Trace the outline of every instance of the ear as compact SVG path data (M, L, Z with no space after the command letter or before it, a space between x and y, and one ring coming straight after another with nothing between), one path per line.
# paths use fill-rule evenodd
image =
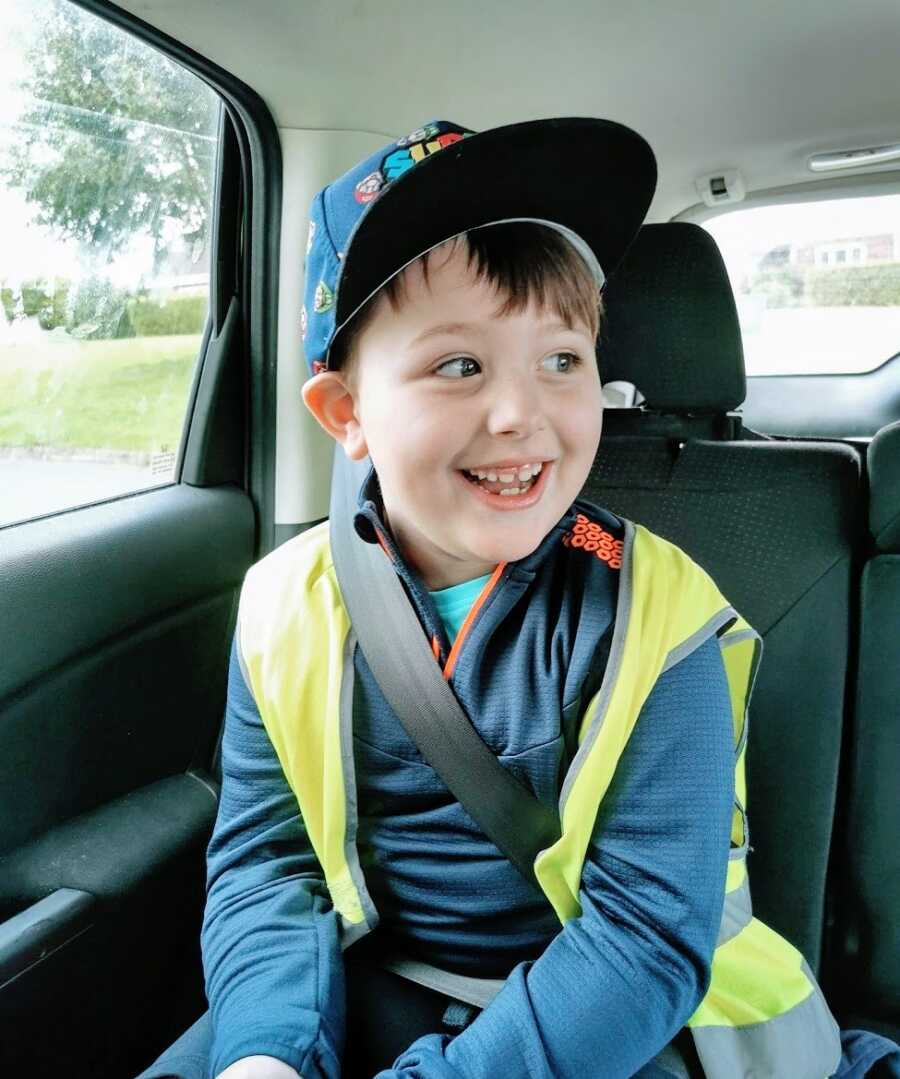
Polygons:
M355 400L351 391L338 372L326 371L313 376L302 386L302 394L305 405L325 431L343 446L348 457L353 460L360 460L368 454L368 449L357 413Z

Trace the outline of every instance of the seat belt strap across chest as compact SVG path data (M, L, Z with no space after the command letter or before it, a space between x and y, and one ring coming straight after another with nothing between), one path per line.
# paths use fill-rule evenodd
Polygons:
M330 536L333 560L341 593L360 647L387 701L422 754L476 823L530 884L543 895L534 873L535 856L561 837L558 814L534 797L497 759L464 712L436 662L422 626L394 567L378 545L364 542L356 535L354 525L358 490L369 466L354 465L337 445L331 497Z

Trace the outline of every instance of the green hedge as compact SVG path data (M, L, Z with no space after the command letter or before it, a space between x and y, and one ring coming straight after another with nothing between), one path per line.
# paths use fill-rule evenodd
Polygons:
M806 267L785 267L757 273L748 283L745 291L754 295L765 295L768 308L805 307L883 306L900 306L900 262L871 266L847 266L832 268Z
M39 323L43 329L51 330L60 325L65 325L70 283L64 280L51 283L40 280L25 282L17 290L5 285L0 286L0 299L7 322L11 322L20 314L25 317L38 317Z
M74 337L85 340L95 340L195 334L203 331L208 303L206 295L181 296L158 300L117 288L106 278L90 277L75 283L64 279L27 281L16 288L0 283L0 300L7 322L19 317L37 317L41 328L47 331L62 327Z
M818 269L810 272L807 289L807 302L813 306L900 306L900 264L893 263L877 266L861 266L830 269Z
M145 298L132 300L129 306L129 315L136 334L140 336L154 336L192 334L200 333L203 329L205 321L208 301L206 295L178 297L164 301L156 301Z

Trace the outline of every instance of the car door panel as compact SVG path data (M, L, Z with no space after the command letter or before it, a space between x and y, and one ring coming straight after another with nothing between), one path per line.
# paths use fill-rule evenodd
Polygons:
M0 548L0 656L0 778L9 810L0 819L0 1072L30 1059L35 1074L49 1074L74 1051L67 1075L127 1074L127 1060L145 1056L147 1032L138 1021L142 1012L171 997L173 1032L184 1019L178 1003L188 993L199 999L197 933L204 892L203 854L216 812L217 786L207 771L223 712L229 647L239 587L255 551L255 516L250 498L235 487L197 488L180 484L4 530ZM48 1016L48 1037L35 1047L33 1026L39 1014ZM150 1033L157 1040L167 1017L157 1015Z

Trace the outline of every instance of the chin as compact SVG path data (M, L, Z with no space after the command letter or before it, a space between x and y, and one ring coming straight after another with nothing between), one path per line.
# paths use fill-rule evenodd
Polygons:
M494 563L517 561L533 553L541 543L546 533L539 530L530 531L527 536L499 537L493 542L487 541L484 536L472 546L473 555L482 561Z

